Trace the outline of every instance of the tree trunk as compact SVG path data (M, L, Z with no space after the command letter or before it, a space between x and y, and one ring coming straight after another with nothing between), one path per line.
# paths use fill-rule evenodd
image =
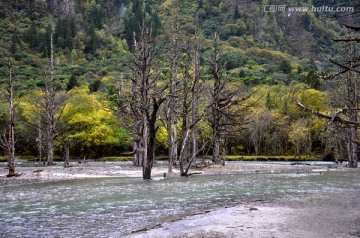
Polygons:
M220 136L219 132L216 127L215 130L213 133L214 136L213 141L213 159L212 159L215 164L219 164L221 163L220 154Z
M9 171L8 176L14 176L15 174L15 132L14 134L15 118L14 100L13 91L13 82L11 68L11 64L9 61L9 87L8 91L9 95L9 105L10 109L9 116L9 129L8 150L8 165Z
M179 159L179 163L180 175L183 176L187 176L188 169L187 171L185 164L185 159L188 154L187 152L187 148L188 140L190 135L191 129L189 128L187 128L186 132L183 139L180 154Z
M155 149L155 145L156 131L155 120L154 122L151 121L150 125L149 123L149 135L147 151L147 158L146 163L144 167L144 172L143 179L151 179L151 172L153 165L154 161Z
M51 139L49 140L48 140L47 145L47 165L49 166L54 165L53 159L53 155L54 147L53 140ZM50 135L48 133L48 138L49 138Z
M352 125L350 129L350 133L349 137L350 137L349 145L350 150L349 151L350 154L349 155L348 167L353 168L357 168L358 166L358 161L357 156L358 152L357 145L357 127L353 126Z
M53 37L51 34L51 44L50 65L50 80L46 82L46 88L45 92L46 102L46 106L47 138L47 165L53 165L54 138L55 138L55 125L56 127L55 118L55 95L54 74L55 74L54 69L53 43Z
M43 139L41 125L41 118L39 118L38 125L38 145L39 157L39 161L40 165L42 163L43 151Z
M197 38L195 43L194 58L194 68L193 79L192 100L192 123L193 123L198 120L198 110L199 105L198 101L199 97L199 90L200 70L200 43L198 38ZM195 125L192 130L192 135L191 133L192 141L192 157L194 161L194 166L196 166L196 154L198 153L197 136L197 126Z
M69 167L69 163L70 151L70 144L69 140L66 140L65 145L65 159L64 166L65 168Z

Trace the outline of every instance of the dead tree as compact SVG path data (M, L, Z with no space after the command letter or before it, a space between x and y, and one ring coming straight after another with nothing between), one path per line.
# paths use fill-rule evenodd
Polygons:
M53 40L51 35L50 69L50 77L45 79L45 88L44 92L45 102L45 111L46 137L47 159L47 165L53 165L54 142L56 131L56 125L58 121L56 117L57 112L55 103L56 91L56 86L54 80L55 71L54 66Z
M250 116L244 116L245 112L254 105L252 104L245 106L241 104L252 96L256 91L256 90L251 93L245 93L247 88L240 88L232 89L230 85L230 78L225 73L219 54L217 34L214 32L213 55L211 66L211 71L214 81L213 86L209 86L210 102L209 106L210 110L208 114L208 120L212 129L212 148L213 156L212 161L216 164L225 164L225 152L226 148L225 143L226 138L233 134L235 130L235 126L241 128L242 124L248 120ZM223 158L219 157L222 153Z
M214 33L213 54L213 62L211 66L211 72L213 76L214 80L214 86L210 89L211 99L211 113L209 119L212 130L213 136L213 156L212 161L216 164L225 163L225 160L220 159L221 148L221 144L224 139L223 135L226 129L227 124L227 120L231 107L236 104L235 97L235 93L228 90L229 79L224 73L221 64L219 53L217 35L218 34Z
M133 120L133 166L143 166L143 154L141 150L141 140L142 128L143 124L140 109L140 104L139 87L140 89L139 81L137 76L138 64L138 58L135 52L139 51L137 43L135 37L135 32L134 35L134 41L133 50L134 52L132 61L130 65L132 72L132 79L131 77L132 85L132 94L130 106L132 114Z
M199 105L200 83L200 37L196 35L193 63L194 64L193 69L193 85L191 90L192 100L192 119L191 123L193 126L191 135L192 139L192 159L194 160L194 164L196 167L196 156L198 152L197 133L197 127L196 125L199 119L199 114L198 116L199 109Z
M20 175L15 172L15 133L14 129L15 125L15 112L14 93L14 89L12 73L12 69L11 62L8 62L9 74L9 79L7 89L7 97L9 105L9 112L8 127L4 134L0 137L0 147L1 147L7 151L8 174L7 177L17 176Z
M134 36L133 55L130 66L133 72L132 82L133 80L133 94L138 96L135 99L133 111L136 113L136 119L139 123L140 132L138 148L134 148L134 155L140 152L142 159L143 175L143 179L151 179L151 172L155 155L155 140L158 127L156 125L157 117L160 106L167 98L163 96L164 88L157 87L157 82L159 78L158 74L156 73L155 56L154 46L152 42L151 30L143 23L142 23L138 42Z
M205 114L198 115L199 101L202 85L200 82L200 40L199 36L196 36L195 41L194 48L190 48L190 41L187 42L186 55L184 59L182 71L183 78L179 82L181 89L181 93L178 95L181 101L181 120L182 124L181 129L181 137L179 140L179 160L180 176L188 176L188 172L193 162L195 163L195 159L199 152L204 148L198 148L196 127ZM204 142L202 147L206 144Z
M333 75L322 77L327 80L330 80L336 77L341 79L340 84L336 86L342 88L341 92L332 92L330 97L334 98L334 107L340 109L332 115L327 115L311 109L307 107L300 102L297 102L297 105L307 111L317 116L328 120L340 129L345 127L346 135L346 142L345 140L348 160L348 166L354 168L358 167L358 128L360 124L358 116L360 98L359 93L359 89L360 85L359 81L360 67L360 58L358 52L356 52L356 45L359 41L355 33L359 31L357 26L344 25L352 32L352 37L347 37L340 39L335 39L334 42L346 42L348 45L347 59L343 62L338 62L332 59L329 59L330 62L339 67L339 72Z
M167 122L166 126L168 134L168 147L169 161L168 172L172 172L173 164L177 162L178 156L178 135L178 115L179 117L178 108L179 104L178 91L179 79L178 74L179 54L180 56L179 45L179 19L178 6L177 1L174 5L174 9L175 17L174 15L173 33L172 31L173 37L171 47L171 73L169 79L169 93L167 97L167 101L166 120Z
M55 75L53 41L51 35L50 70L50 75L48 75L48 71L49 70L45 69L45 86L42 90L42 92L40 95L34 94L33 96L34 112L38 120L36 124L30 121L27 121L28 124L38 129L39 131L39 135L37 139L39 147L39 151L42 150L42 146L46 147L47 161L47 165L53 165L55 139L58 135L60 131L57 127L59 121L61 117L62 112L66 104L65 99L66 101L65 95L57 91L58 87L55 82ZM40 151L40 157L42 154Z

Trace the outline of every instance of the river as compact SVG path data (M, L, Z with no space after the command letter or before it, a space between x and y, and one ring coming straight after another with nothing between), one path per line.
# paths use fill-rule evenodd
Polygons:
M306 174L258 174L236 175L208 175L194 176L186 178L176 177L161 180L145 181L138 178L117 178L85 179L26 185L0 187L0 237L120 237L131 232L202 211L219 207L230 206L253 200L267 200L283 196L310 193L340 191L344 189L360 189L359 176L358 172L318 172Z

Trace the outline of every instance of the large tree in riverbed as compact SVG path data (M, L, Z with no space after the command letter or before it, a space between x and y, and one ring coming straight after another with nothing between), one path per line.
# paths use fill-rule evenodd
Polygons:
M144 22L142 22L139 36L134 35L132 54L132 60L130 64L132 71L132 88L133 92L132 105L131 104L134 121L134 155L135 159L142 159L141 163L143 167L143 179L151 179L151 172L155 155L155 141L157 130L156 121L160 106L166 99L163 93L165 88L157 86L157 82L159 79L159 75L157 72L155 61L155 52L151 29L146 26Z
M15 115L14 92L14 87L12 73L12 68L10 60L8 63L9 73L9 77L8 86L5 94L7 94L7 98L9 105L9 113L8 126L2 136L0 136L0 147L1 147L7 151L7 157L8 167L9 171L7 176L9 177L18 175L15 171L15 133L14 129L15 125Z
M234 106L238 105L242 101L247 100L251 95L240 98L238 94L240 89L234 90L230 90L230 80L226 75L221 63L217 34L214 32L213 55L211 67L211 71L214 81L213 86L209 88L211 97L210 107L211 111L208 117L212 129L213 139L212 143L213 149L213 163L220 164L220 163L225 164L225 158L221 159L220 157L221 149L225 150L225 139L230 127L240 124L238 112L233 110Z

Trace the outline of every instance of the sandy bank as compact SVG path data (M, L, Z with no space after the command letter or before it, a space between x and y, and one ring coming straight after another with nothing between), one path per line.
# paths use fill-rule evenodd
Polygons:
M356 190L350 190L339 193L326 193L314 195L305 195L298 197L288 197L267 203L261 202L256 202L229 208L219 209L206 214L202 214L188 217L182 220L164 224L158 228L125 236L128 238L144 238L167 237L178 238L182 237L191 238L205 237L209 238L228 237L236 238L261 237L277 238L302 237L310 238L325 237L338 237L347 238L360 236L360 191Z

